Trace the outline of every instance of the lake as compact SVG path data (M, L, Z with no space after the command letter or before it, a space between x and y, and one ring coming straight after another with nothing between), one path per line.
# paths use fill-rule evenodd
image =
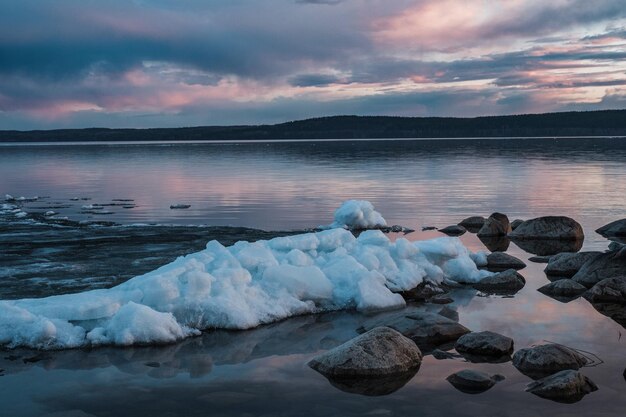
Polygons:
M549 215L567 215L581 222L586 235L582 250L606 250L609 242L593 231L608 222L626 217L626 139L611 138L560 139L327 141L240 143L76 144L0 145L0 193L39 199L21 204L27 218L0 217L0 299L45 296L111 286L152 269L180 255L202 249L210 238L228 244L241 239L265 238L332 223L334 210L346 199L369 199L389 222L417 230L404 237L413 240L441 237L438 231L420 231L425 226L446 227L468 216L504 212L513 220ZM516 349L551 340L597 355L602 362L582 370L600 389L574 404L557 403L523 392L529 380L509 363L469 363L459 359L438 360L427 354L418 373L397 391L385 396L367 396L342 390L305 365L314 355L357 336L357 329L372 317L350 311L298 317L248 331L213 331L171 346L151 347L83 349L54 352L2 351L0 359L0 396L3 416L225 415L229 416L346 415L495 416L578 415L592 416L621 415L626 407L626 345L623 326L598 312L582 297L565 304L535 291L548 282L543 265L527 261L532 254L507 241L507 252L525 261L526 287L513 297L483 296L470 289L455 290L452 295L460 323L475 331L490 330L513 337ZM473 395L459 392L444 379L464 367L504 375L506 379L484 393ZM469 232L460 238L471 251L486 250L484 243ZM411 304L408 309L439 311L443 306L431 304ZM186 209L170 209L175 204L191 205ZM56 211L47 218L42 213Z

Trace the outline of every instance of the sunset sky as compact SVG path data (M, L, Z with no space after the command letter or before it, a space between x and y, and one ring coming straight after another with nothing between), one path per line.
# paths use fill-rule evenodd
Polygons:
M76 127L162 127L272 123L312 117L342 114L424 116L468 116L618 108L626 108L626 5L624 0L505 0L501 1L451 0L396 1L386 0L265 0L261 1L163 0L0 0L0 129L26 129Z

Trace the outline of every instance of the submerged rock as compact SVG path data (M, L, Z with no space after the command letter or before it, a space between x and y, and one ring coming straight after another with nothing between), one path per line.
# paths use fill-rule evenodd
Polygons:
M513 239L539 239L574 240L584 240L584 235L582 227L578 222L568 217L562 216L545 216L524 221L524 222L508 235Z
M507 254L503 252L491 252L487 257L487 262L486 269L493 271L504 271L508 269L512 269L517 270L522 269L526 267L525 263L519 259L511 255Z
M365 377L380 377L406 373L420 367L422 355L420 350L415 343L398 332L388 327L377 327L329 351L315 357L308 363L310 367L326 376L347 378L352 377L358 378Z
M484 278L478 282L473 284L473 287L480 291L487 293L500 294L514 294L524 287L525 283L524 277L513 269L510 269L485 278Z
M513 353L514 343L512 339L497 333L489 331L484 331L482 332L474 332L463 335L456 341L455 349L462 354L469 354L479 356L492 356L499 357L512 354Z
M588 288L590 288L604 279L620 276L624 275L626 270L626 248L619 250L600 254L584 264L572 278L572 279Z
M563 403L573 403L581 400L585 395L598 390L597 385L587 377L575 370L564 370L539 380L531 382L525 390L540 397Z
M540 287L538 291L546 295L557 297L562 297L567 299L571 299L579 296L586 292L587 288L576 282L569 279L561 279Z
M509 221L508 217L504 214L496 212L496 213L491 214L489 218L485 221L483 225L477 234L480 237L507 236L512 230Z
M465 219L458 223L458 225L463 227L469 231L473 233L477 232L483 226L485 222L485 218L481 216L472 216Z
M622 219L610 223L596 230L597 233L605 237L626 237L626 219Z
M544 271L548 275L552 276L570 278L576 274L584 264L602 253L597 251L589 252L581 252L573 253L567 252L558 254L551 257Z
M592 303L626 304L626 275L618 277L608 278L601 281L595 285L588 291L584 295L585 298Z
M503 380L505 378L500 375L491 376L486 373L474 370L464 369L449 376L445 379L457 389L462 392L470 394L477 394L486 391L496 384L496 382Z
M562 345L552 343L518 350L513 356L513 365L522 373L532 378L537 379L564 370L577 370L588 363L586 358L574 350Z
M449 236L458 236L463 235L467 230L462 226L456 225L452 225L446 227L442 229L438 229L438 231L445 234Z

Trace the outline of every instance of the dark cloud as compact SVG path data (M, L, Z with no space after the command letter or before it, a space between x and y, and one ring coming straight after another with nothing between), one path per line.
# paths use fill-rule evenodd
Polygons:
M289 83L293 86L303 87L318 86L326 86L330 84L342 82L340 78L334 75L328 74L299 74L294 76L289 79Z

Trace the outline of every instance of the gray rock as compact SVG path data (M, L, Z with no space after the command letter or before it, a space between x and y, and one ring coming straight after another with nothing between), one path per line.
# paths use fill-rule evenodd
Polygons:
M445 294L447 292L441 286L428 282L424 281L414 288L410 290L401 292L400 293L406 300L410 300L423 301L432 299L434 297Z
M588 288L590 288L604 279L620 276L624 275L626 270L626 247L617 251L603 253L586 262L572 278L572 279Z
M485 222L485 218L481 216L473 216L465 219L457 224L465 228L469 231L474 233L478 231L483 226Z
M512 230L514 230L525 221L520 219L516 219L511 222L511 226Z
M509 234L510 239L536 239L541 240L545 239L562 240L584 240L584 235L582 227L578 222L568 217L562 216L546 216L525 221Z
M463 335L456 341L455 349L460 353L465 353L480 356L503 356L513 354L514 344L512 339L494 332L488 331L481 332L474 332Z
M528 260L535 263L549 263L551 256L533 256L528 258Z
M583 356L574 350L559 344L546 344L529 348L519 349L513 356L513 364L519 371L528 376L535 379L543 377L566 369L577 370L587 363L587 359Z
M622 219L610 223L596 230L597 233L605 237L626 237L626 219Z
M577 297L581 295L588 290L587 288L576 282L569 279L562 279L543 286L538 289L538 291L549 296L569 298Z
M563 403L573 403L581 400L585 395L598 390L598 386L588 378L579 372L574 370L564 370L539 380L531 382L526 388L526 391L534 394L540 397Z
M611 251L620 250L625 247L626 247L626 244L624 243L619 242L615 241L613 241L609 243L608 250Z
M442 316L457 322L459 321L459 316L458 311L448 306L444 306L437 314L442 315Z
M422 355L418 347L410 340L395 330L385 327L377 327L329 351L315 357L307 365L326 376L341 377L378 377L405 373L420 367Z
M525 263L519 259L503 252L491 252L487 257L487 262L486 269L493 271L504 271L508 269L512 269L517 270L522 269L526 267Z
M588 291L584 295L585 298L592 303L626 304L626 276L622 276L618 277L608 278L601 281L595 285Z
M570 278L575 275L586 262L594 258L603 252L585 252L571 253L567 252L558 254L551 257L544 271L548 275Z
M381 326L387 326L399 332L413 341L423 350L427 352L438 346L451 342L455 342L460 336L470 332L466 327L451 319L439 314L426 312L415 312L409 314L401 313L382 318L371 322L358 329L359 332L367 331L373 328Z
M485 278L478 282L473 284L473 287L480 291L487 293L500 294L514 294L525 286L525 281L524 277L513 269L510 269Z
M509 221L508 217L504 214L496 212L490 215L476 235L480 237L486 237L505 236L512 231Z
M442 229L438 229L438 231L447 235L452 236L458 236L463 235L467 231L463 226L457 225L452 225L446 227Z
M495 383L504 379L504 377L500 375L491 376L486 373L474 370L464 369L453 374L447 377L447 381L460 391L466 393L475 394L483 392L491 388Z

